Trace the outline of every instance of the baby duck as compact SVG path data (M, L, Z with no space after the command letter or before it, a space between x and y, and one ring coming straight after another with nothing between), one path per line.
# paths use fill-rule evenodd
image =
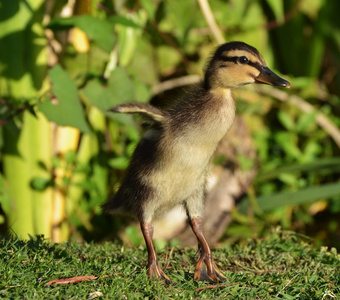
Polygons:
M251 83L260 83L290 88L289 82L279 77L268 68L264 60L255 48L243 42L230 42L219 46L209 62L205 71L204 80L183 97L173 108L164 111L149 105L139 103L118 105L111 110L120 113L138 113L152 119L154 123L150 129L145 133L135 150L125 176L117 193L103 205L104 211L114 214L126 214L137 218L140 222L141 229L146 243L148 254L147 275L151 278L158 278L170 284L170 279L159 266L155 250L152 242L153 234L152 219L168 211L178 204L182 204L186 211L189 223L197 239L200 256L194 274L194 279L198 281L220 282L226 279L215 263L209 246L203 234L201 219L203 214L204 196L210 161L219 142L229 130L235 118L235 104L232 94L232 89Z

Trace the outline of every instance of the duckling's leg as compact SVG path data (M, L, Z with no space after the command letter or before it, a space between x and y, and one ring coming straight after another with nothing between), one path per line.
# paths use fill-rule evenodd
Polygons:
M148 258L147 273L149 278L151 279L153 278L165 280L163 281L167 284L171 283L170 282L170 278L163 272L158 263L157 256L152 242L153 232L153 226L151 223L147 223L141 222L140 224L147 248L148 254Z
M193 231L197 238L198 242L198 250L201 255L196 266L194 277L195 281L207 281L212 283L225 281L226 279L225 275L219 270L213 259L211 251L209 246L203 234L201 219L198 217L189 218L189 223Z

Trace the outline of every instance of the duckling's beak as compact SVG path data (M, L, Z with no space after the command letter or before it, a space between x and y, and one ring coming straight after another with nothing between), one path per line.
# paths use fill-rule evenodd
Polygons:
M255 83L260 83L267 84L275 86L284 87L290 88L290 83L277 75L267 67L262 67L262 69L260 73L255 79Z

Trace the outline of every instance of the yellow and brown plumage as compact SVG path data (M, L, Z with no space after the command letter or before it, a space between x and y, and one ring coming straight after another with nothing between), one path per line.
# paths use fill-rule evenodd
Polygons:
M104 210L113 214L118 213L131 215L139 219L148 251L148 274L150 278L159 278L170 283L169 277L160 269L152 242L153 228L151 224L153 218L163 214L180 203L185 207L190 225L197 238L200 253L200 257L195 270L194 279L213 282L224 281L225 277L215 264L209 247L203 235L201 221L206 180L209 170L209 164L213 154L219 142L229 130L235 118L235 103L230 90L243 85L253 83L261 83L284 87L289 87L289 83L272 72L266 65L264 60L256 49L242 42L229 42L218 47L206 68L204 80L183 97L173 108L163 111L152 106L144 104L123 104L116 107L112 110L121 113L138 113L153 119L154 124L144 135L135 150L123 181L117 193L102 206Z

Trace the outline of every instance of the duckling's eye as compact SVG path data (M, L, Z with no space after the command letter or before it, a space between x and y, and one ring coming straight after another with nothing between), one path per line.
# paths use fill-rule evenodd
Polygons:
M239 62L243 64L245 64L249 62L248 58L246 56L242 56L239 58Z

